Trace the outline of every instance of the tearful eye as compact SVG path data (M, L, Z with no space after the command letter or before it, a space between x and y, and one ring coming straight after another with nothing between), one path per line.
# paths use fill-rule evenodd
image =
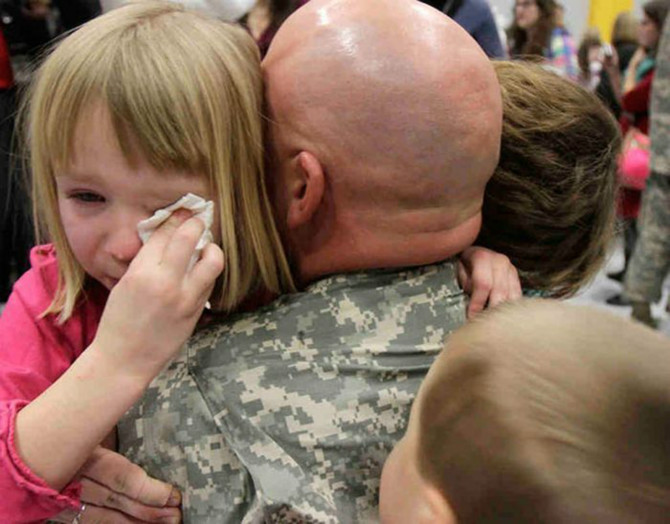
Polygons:
M101 195L91 192L77 192L70 195L69 198L85 203L94 203L103 202L106 200Z

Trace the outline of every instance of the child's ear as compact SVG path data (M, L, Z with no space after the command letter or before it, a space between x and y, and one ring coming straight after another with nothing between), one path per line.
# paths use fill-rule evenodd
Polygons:
M323 166L313 154L303 150L293 161L294 174L290 189L289 202L287 217L287 225L291 230L300 227L310 222L318 210L323 199L325 188L325 172Z

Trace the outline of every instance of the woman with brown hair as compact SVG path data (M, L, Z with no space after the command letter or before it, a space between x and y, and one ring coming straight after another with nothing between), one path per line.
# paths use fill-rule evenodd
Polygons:
M638 38L639 22L631 12L627 11L619 14L616 18L612 29L611 44L614 52L615 50L619 63L619 73L624 74L627 69L631 59L638 47ZM611 80L607 71L603 70L601 73L601 81L596 89L596 93L606 104L611 110L617 119L621 117L621 108L620 101L617 97L614 91Z
M516 0L514 8L514 22L508 30L508 36L510 44L509 54L513 58L518 58L542 61L561 75L574 79L578 77L578 67L575 46L571 36L565 28L556 24L556 11L557 5L555 0Z

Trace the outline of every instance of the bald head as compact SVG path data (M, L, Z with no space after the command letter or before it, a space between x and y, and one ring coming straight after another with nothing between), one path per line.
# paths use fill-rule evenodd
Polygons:
M499 86L493 68L474 40L454 22L434 9L413 0L313 0L287 20L278 33L263 64L278 170L284 168L301 150L313 153L327 173L327 181L342 224L355 215L358 224L367 217L375 228L414 233L454 230L462 225L478 223L484 188L498 161L502 116Z

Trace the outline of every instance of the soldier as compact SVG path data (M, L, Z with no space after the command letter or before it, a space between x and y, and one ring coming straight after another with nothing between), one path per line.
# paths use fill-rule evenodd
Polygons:
M501 139L501 91L492 65L471 37L446 17L415 2L388 0L382 10L375 3L352 0L312 0L282 25L263 64L273 153L269 159L268 183L282 235L303 292L282 297L259 311L231 317L195 334L183 353L154 383L118 427L122 453L149 473L183 489L185 522L224 522L289 521L352 522L376 519L379 478L386 456L403 433L412 399L446 336L465 321L465 303L457 284L455 262L448 257L472 243L480 230L484 186L496 169L498 198L489 200L487 239L504 234L523 264L543 253L544 258L595 251L565 274L565 265L551 269L559 289L567 278L580 282L600 260L613 217L616 126L593 96L544 71L570 104L549 106L540 73L520 66L498 69L511 85L506 94L514 115L508 129L507 155L498 162ZM562 243L571 232L602 232ZM529 231L539 215L547 219L539 231ZM595 125L602 140L584 141ZM528 249L528 242L538 237L544 244ZM537 124L551 110L548 123Z
M644 193L638 241L625 278L625 294L631 299L633 308L632 317L653 327L656 323L651 314L650 304L661 299L662 284L670 268L670 23L666 21L657 57L657 69L654 83L651 113L651 173Z
M502 122L501 95L494 68L473 39L447 16L417 2L388 0L383 10L374 3L353 0L312 0L286 21L279 30L263 63L272 147L267 180L280 231L302 292L285 296L259 311L231 318L193 336L184 355L162 374L118 427L122 453L153 476L172 482L183 490L185 522L289 521L349 522L376 518L379 480L385 458L403 432L413 397L446 336L466 320L466 303L457 282L457 265L452 257L471 245L479 233L484 189L498 162Z

